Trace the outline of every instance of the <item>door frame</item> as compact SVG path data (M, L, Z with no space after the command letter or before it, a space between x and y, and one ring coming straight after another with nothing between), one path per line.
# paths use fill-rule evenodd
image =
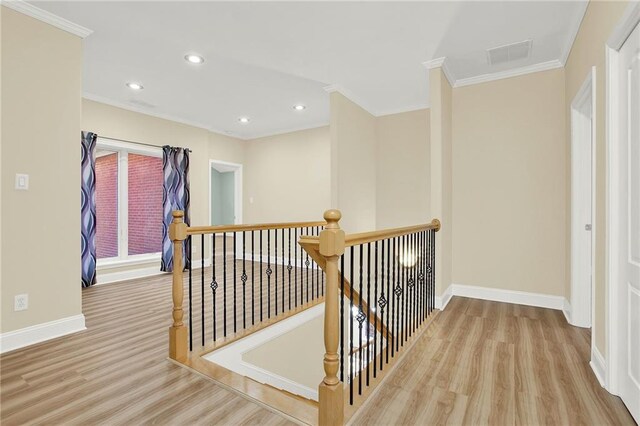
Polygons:
M235 188L234 201L234 224L243 224L243 190L242 186L243 182L243 164L235 163L220 160L210 159L209 161L208 176L208 218L207 222L211 225L212 208L211 207L212 202L211 195L211 170L214 169L220 172L219 167L227 172L234 171L234 184Z
M631 33L640 22L640 2L636 1L630 3L606 43L606 113L605 117L606 141L606 183L606 249L605 263L606 294L607 300L605 306L606 312L605 316L606 342L607 349L604 385L609 392L615 395L619 394L619 378L620 370L618 362L620 335L616 312L619 305L625 302L620 300L618 288L612 285L618 281L619 273L616 262L611 261L619 257L620 230L618 209L620 198L619 190L620 180L616 172L618 164L625 159L620 159L619 148L620 142L617 125L619 110L617 103L617 97L619 85L619 51Z
M571 296L570 311L568 317L572 325L587 328L591 327L595 313L594 292L595 263L596 209L596 196L595 192L596 184L596 151L595 146L596 124L596 67L593 66L571 104L571 262ZM578 145L588 143L591 151L590 184L590 203L591 229L590 238L591 242L590 259L590 278L588 287L577 280L580 275L577 271L583 267L579 259L575 258L576 252L574 248L580 244L580 237L584 225L580 218L583 212L578 209L578 196L586 194L578 194L579 188L576 177L576 168L579 162L577 157ZM586 117L582 111L588 107L590 111L590 117ZM595 341L592 328L592 350Z

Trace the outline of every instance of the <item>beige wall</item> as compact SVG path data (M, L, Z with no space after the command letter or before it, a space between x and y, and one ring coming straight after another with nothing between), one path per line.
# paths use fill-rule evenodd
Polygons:
M592 66L596 66L596 109L595 113L596 127L596 197L595 228L596 235L595 258L595 316L592 329L596 345L602 354L606 354L605 306L606 294L605 259L606 229L606 178L606 144L605 121L606 106L605 89L606 82L605 53L605 44L628 4L628 1L610 2L591 1L588 7L567 62L565 70L565 113L567 124L565 135L566 184L565 191L568 203L570 202L570 113L569 106L590 71ZM570 298L570 270L567 266L565 285L566 298ZM569 242L570 205L568 204L565 220L567 233L566 237ZM568 266L570 255L568 243L565 258Z
M336 207L342 211L341 227L348 233L368 231L376 229L376 153L377 149L376 120L374 116L338 92L333 92L330 96L330 124L332 157L331 172L332 207Z
M1 206L2 214L2 243L1 332L7 332L38 324L81 314L80 249L80 137L82 70L82 40L78 37L2 6L2 13L2 108L2 162L1 166L2 182ZM15 173L25 173L30 175L29 191L15 191L14 186ZM29 310L13 312L14 295L29 293Z
M331 207L330 190L330 147L329 126L300 131L246 141L244 169L244 195L243 214L245 223L256 223L321 220L324 211Z
M436 295L441 295L449 286L452 282L452 230L454 229L452 211L452 89L441 68L429 70L429 82L431 102L430 115L430 175L431 215L441 221L441 229L436 235L436 261Z
M323 336L323 329L324 317L321 315L255 348L248 351L242 355L243 361L315 390L324 377L324 370L322 360L325 352Z
M429 125L430 113L428 109L420 110L385 116L376 118L377 131L376 216L376 228L382 229L426 223L431 220L429 208L430 192L430 129Z
M559 69L455 89L453 95L453 283L564 296L566 231L565 217L567 210L565 184L566 176L564 72Z
M191 218L193 225L209 225L209 159L214 159L237 163L244 163L244 142L238 139L214 133L207 130L118 108L89 100L83 99L82 104L82 130L95 132L100 136L151 144L159 146L168 145L186 147L192 150L190 158ZM131 270L132 266L131 267L109 268L108 272ZM200 259L199 244L195 244L194 259ZM205 239L208 248L209 240ZM106 269L99 268L99 272Z

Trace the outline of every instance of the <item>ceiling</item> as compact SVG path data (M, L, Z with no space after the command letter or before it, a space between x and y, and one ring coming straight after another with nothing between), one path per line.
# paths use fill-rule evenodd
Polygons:
M563 64L585 10L586 2L295 2L161 2L29 1L33 5L94 31L84 41L84 93L85 97L199 126L245 139L324 125L329 122L329 96L324 87L332 85L373 114L380 115L426 107L429 103L427 72L421 63L440 57L446 57L448 71L458 80L555 61ZM528 58L493 66L488 65L486 48L532 39L532 52ZM186 53L202 54L206 61L200 65L189 64L183 59ZM135 92L124 85L131 81L141 82L145 89ZM251 117L248 125L237 122L240 116ZM294 111L293 106L300 103L308 107L303 111Z

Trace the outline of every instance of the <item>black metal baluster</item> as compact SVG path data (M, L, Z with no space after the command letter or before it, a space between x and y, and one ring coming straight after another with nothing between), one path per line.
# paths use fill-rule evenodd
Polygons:
M410 274L411 296L411 306L410 313L411 311L410 322L410 336L412 335L414 330L415 324L415 319L416 297L417 289L415 285L416 279L415 268L417 264L417 258L415 248L415 234L410 234L411 248L411 262L412 262Z
M192 351L193 349L193 318L192 307L193 303L192 296L192 263L189 266L189 350ZM192 247L191 240L191 234L187 237L188 239L188 248L190 255L190 259L194 258L193 257Z
M213 339L214 343L216 339L216 290L218 286L216 279L216 267L215 260L216 262L215 254L216 250L215 237L215 232L212 236L212 280L210 286L212 293L212 317Z
M406 265L407 261L407 257L406 236L403 235L401 238L402 249L401 253L402 253L404 264L401 263L401 285L403 289L401 311L401 325L402 329L401 336L401 347L403 347L407 336L406 332L407 330L406 322L408 317L407 312L407 296L408 292L406 288L406 275L407 269Z
M366 330L367 334L366 345L367 343L366 352L366 385L369 386L369 380L370 348L370 310L371 306L370 301L370 288L371 268L370 247L370 243L367 243L367 305L367 309L366 316L367 326ZM361 295L362 298L362 292Z
M282 288L281 297L282 305L281 305L283 314L285 311L285 266L286 268L285 261L285 230L283 227L281 232L282 242L282 247L281 251L282 257ZM290 295L290 290L289 292L289 297ZM289 299L290 301L290 296Z
M408 324L407 329L408 338L412 335L413 319L413 309L414 305L413 303L415 288L414 283L413 270L413 266L411 263L413 260L413 255L412 234L407 235L407 249L406 258L405 262L407 263L407 321Z
M294 228L294 264L293 262L294 270L294 282L295 300L294 304L296 308L298 305L298 291L299 287L298 278L298 268L297 255L298 251L297 242L298 238L297 235L298 231L297 228ZM300 295L300 302L302 305L302 295Z
M397 321L398 313L397 305L398 303L398 297L396 279L396 242L397 238L393 237L391 241L392 247L391 263L389 264L391 268L392 280L389 284L389 288L394 289L390 299L391 307L391 327L392 331L391 352L391 356L393 359L395 352L395 347L397 347L397 341L398 337L397 328L398 319Z
M435 273L436 275L435 262L436 259L435 254L435 230L430 230L431 238L430 244L431 258L431 274L432 280L431 287L432 291L431 304L431 309L433 310L435 299Z
M306 253L306 258L304 262L305 272L306 276L307 290L307 303L309 303L309 253ZM311 285L311 289L312 295L311 293L311 298L313 301L313 285ZM309 228L308 227L305 234L309 235Z
M287 267L288 273L288 291L289 295L288 302L288 309L291 310L291 276L292 267L291 262L291 228L289 228L288 231L288 263ZM297 306L297 303L294 304Z
M420 291L419 294L418 308L419 316L419 325L422 325L424 318L423 311L424 289L424 278L423 263L424 253L422 245L422 237L424 231L420 231L418 235L418 239L417 246L420 254L418 257L418 282Z
M350 301L349 314L350 322L349 320L350 329L349 338L350 336L349 353L349 374L350 396L350 405L353 405L353 378L355 374L354 370L353 359L353 319L353 300L354 278L354 255L355 253L354 246L351 246L350 255L350 276L351 294Z
M340 258L340 275L341 279L340 292L340 381L344 383L344 254L342 254Z
M377 338L378 314L377 292L378 284L378 241L376 241L374 245L374 291L373 295L374 301L373 313L374 321L373 351L373 377L376 378L377 376Z
M270 231L271 230L267 229L267 268L266 272L267 276L267 296L268 304L267 317L270 318L271 312L270 308L271 306L270 301L271 303L271 277L272 271L270 265Z
M320 269L321 283L322 294L324 297L325 291L325 274L324 270ZM320 234L323 229L323 228L321 225L319 228Z
M259 230L259 239L260 247L259 251L260 275L260 320L262 323L263 319L263 277L263 237L262 230Z
M274 229L274 268L275 273L274 288L274 301L275 317L278 313L278 264L277 260L278 250L278 234L277 229Z
M252 230L251 233L251 274L251 323L253 327L255 320L255 312L254 314L255 308L255 261L254 234L254 230Z
M201 252L201 338L202 346L204 346L205 338L205 318L204 295L205 268L205 250L204 248L205 238L204 234L201 234L201 249L200 254Z
M363 368L362 349L363 342L362 335L362 324L366 317L363 311L363 304L362 306L363 298L363 246L362 243L359 247L359 302L357 319L359 327L359 336L358 359L358 378L359 382L358 387L358 394L361 395L362 391L362 372Z
M243 271L241 276L242 288L243 296L242 294L243 312L243 328L246 328L246 283L248 278L246 272L246 233L244 230L242 233L242 248L243 252L242 257L242 265Z
M383 330L385 329L384 325L385 313L385 307L387 303L385 296L384 286L385 280L385 270L384 266L385 252L385 240L382 240L381 243L380 273L381 279L381 285L380 296L378 300L378 306L380 310L380 320L381 324L380 335L380 365L379 367L381 371L383 370L384 358L383 354L384 342L384 338L385 338ZM388 322L387 324L387 330L388 328ZM387 337L388 340L388 334Z
M399 260L400 256L400 242L399 238L394 238L393 245L394 281L394 293L396 297L395 303L396 319L396 330L395 334L396 342L396 351L400 350L400 315L401 305L402 287L400 287L400 264ZM393 349L391 352L391 356L393 356Z
M227 264L226 260L227 256L227 248L226 250L227 243L226 232L223 232L223 336L226 337L227 333L227 307L226 300L227 292L226 288L227 280Z
M311 269L310 274L311 272L311 297L313 301L317 297L317 293L315 291L315 280L313 268L313 264L311 261L310 265ZM307 230L308 234L314 236L313 227L309 228L308 226ZM310 261L308 255L307 258L307 262L309 262ZM309 274L309 272L307 269L307 274Z
M318 296L318 298L321 294L320 277L320 269L317 263L315 262L314 262L316 273L316 284L317 288L316 293ZM319 236L319 227L315 227L315 235ZM324 292L322 292L323 296Z
M237 331L237 324L236 326L237 318L237 281L236 260L237 250L236 243L237 239L236 236L236 232L233 232L233 253L232 257L233 265L233 330L235 334Z
M391 305L393 301L393 296L391 292L392 291L393 283L391 276L392 265L391 260L391 239L387 239L387 267L386 271L387 279L387 286L386 290L387 292L386 303L388 303L386 321L387 326L386 347L386 358L385 362L388 364L389 360L390 346L393 347L393 337L390 333L390 330L392 330L393 315L391 311Z

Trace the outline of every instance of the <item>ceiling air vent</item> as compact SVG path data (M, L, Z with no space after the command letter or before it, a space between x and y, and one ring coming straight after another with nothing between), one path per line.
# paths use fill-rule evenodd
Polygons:
M487 50L487 57L490 65L494 65L528 58L531 50L532 40L528 40L519 42L493 48Z

